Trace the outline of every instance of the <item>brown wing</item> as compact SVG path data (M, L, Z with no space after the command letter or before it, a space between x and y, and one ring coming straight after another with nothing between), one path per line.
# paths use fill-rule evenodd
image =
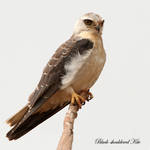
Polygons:
M32 109L36 103L40 103L40 101L43 101L43 103L61 87L61 77L65 75L66 73L64 67L65 59L68 55L70 51L72 46L73 46L73 42L71 39L67 41L67 42L60 46L51 59L47 64L44 70L40 81L37 87L33 93L31 95L29 99L29 105Z
M53 56L46 66L43 72L43 74L39 83L37 87L29 99L29 104L30 110L35 109L37 109L47 100L61 88L61 81L63 76L66 75L67 71L65 69L65 64L69 62L73 57L75 55L78 53L82 54L81 55L86 51L92 48L93 47L93 43L87 39L77 40L72 37L72 38L62 45L60 47Z

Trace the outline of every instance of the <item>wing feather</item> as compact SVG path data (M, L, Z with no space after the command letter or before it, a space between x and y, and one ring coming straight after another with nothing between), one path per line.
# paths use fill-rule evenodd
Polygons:
M85 53L85 52L93 47L93 43L87 39L77 40L76 40L73 38L72 38L67 41L67 42L60 46L52 58L47 64L44 70L40 81L37 87L33 93L29 100L30 103L29 104L31 108L39 101L43 103L51 96L56 93L56 91L60 89L61 85L61 81L63 76L66 75L65 64L71 60L71 58L78 53L82 54L81 55Z

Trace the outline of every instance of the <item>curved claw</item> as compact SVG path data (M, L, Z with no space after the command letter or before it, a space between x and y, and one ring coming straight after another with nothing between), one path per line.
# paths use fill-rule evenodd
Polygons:
M89 101L93 98L93 94L89 91L89 89L85 90L83 90L80 92L84 92L86 96L86 100Z
M83 102L82 105L85 105L85 102Z
M88 92L88 97L87 101L90 101L93 97L93 95L90 91L89 93L89 89L88 91L87 94Z

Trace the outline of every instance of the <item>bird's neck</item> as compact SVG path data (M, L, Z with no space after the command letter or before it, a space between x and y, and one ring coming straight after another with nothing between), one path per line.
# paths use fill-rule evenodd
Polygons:
M92 40L93 42L101 39L101 37L98 33L94 32L87 31L83 31L78 34L79 37Z

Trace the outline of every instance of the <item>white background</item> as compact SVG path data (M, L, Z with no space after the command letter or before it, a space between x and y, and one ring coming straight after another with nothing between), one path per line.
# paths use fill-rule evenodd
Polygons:
M77 120L75 122L74 135L73 150L89 149L96 150L150 150L150 105L149 101L150 77L150 8L149 0L115 0L111 1L105 0L77 0L73 1L69 0L65 0L61 1L57 0L53 1L43 0L1 0L0 3L0 100L0 150L7 150L12 149L19 150L34 149L39 150L43 149L48 150L55 150L62 132L63 119L67 108L63 110L37 127L25 136L16 141L9 142L5 136L6 132L10 129L5 123L5 120L15 113L27 103L27 99L29 95L35 87L39 80L43 69L47 62L59 45L71 36L75 22L82 14L89 12L94 12L100 14L105 20L103 36L104 44L107 55L107 61L100 78L92 89L94 95L94 99L85 105L79 112ZM141 142L140 144L126 145L103 145L94 143L96 138L113 139L123 139L138 138Z

